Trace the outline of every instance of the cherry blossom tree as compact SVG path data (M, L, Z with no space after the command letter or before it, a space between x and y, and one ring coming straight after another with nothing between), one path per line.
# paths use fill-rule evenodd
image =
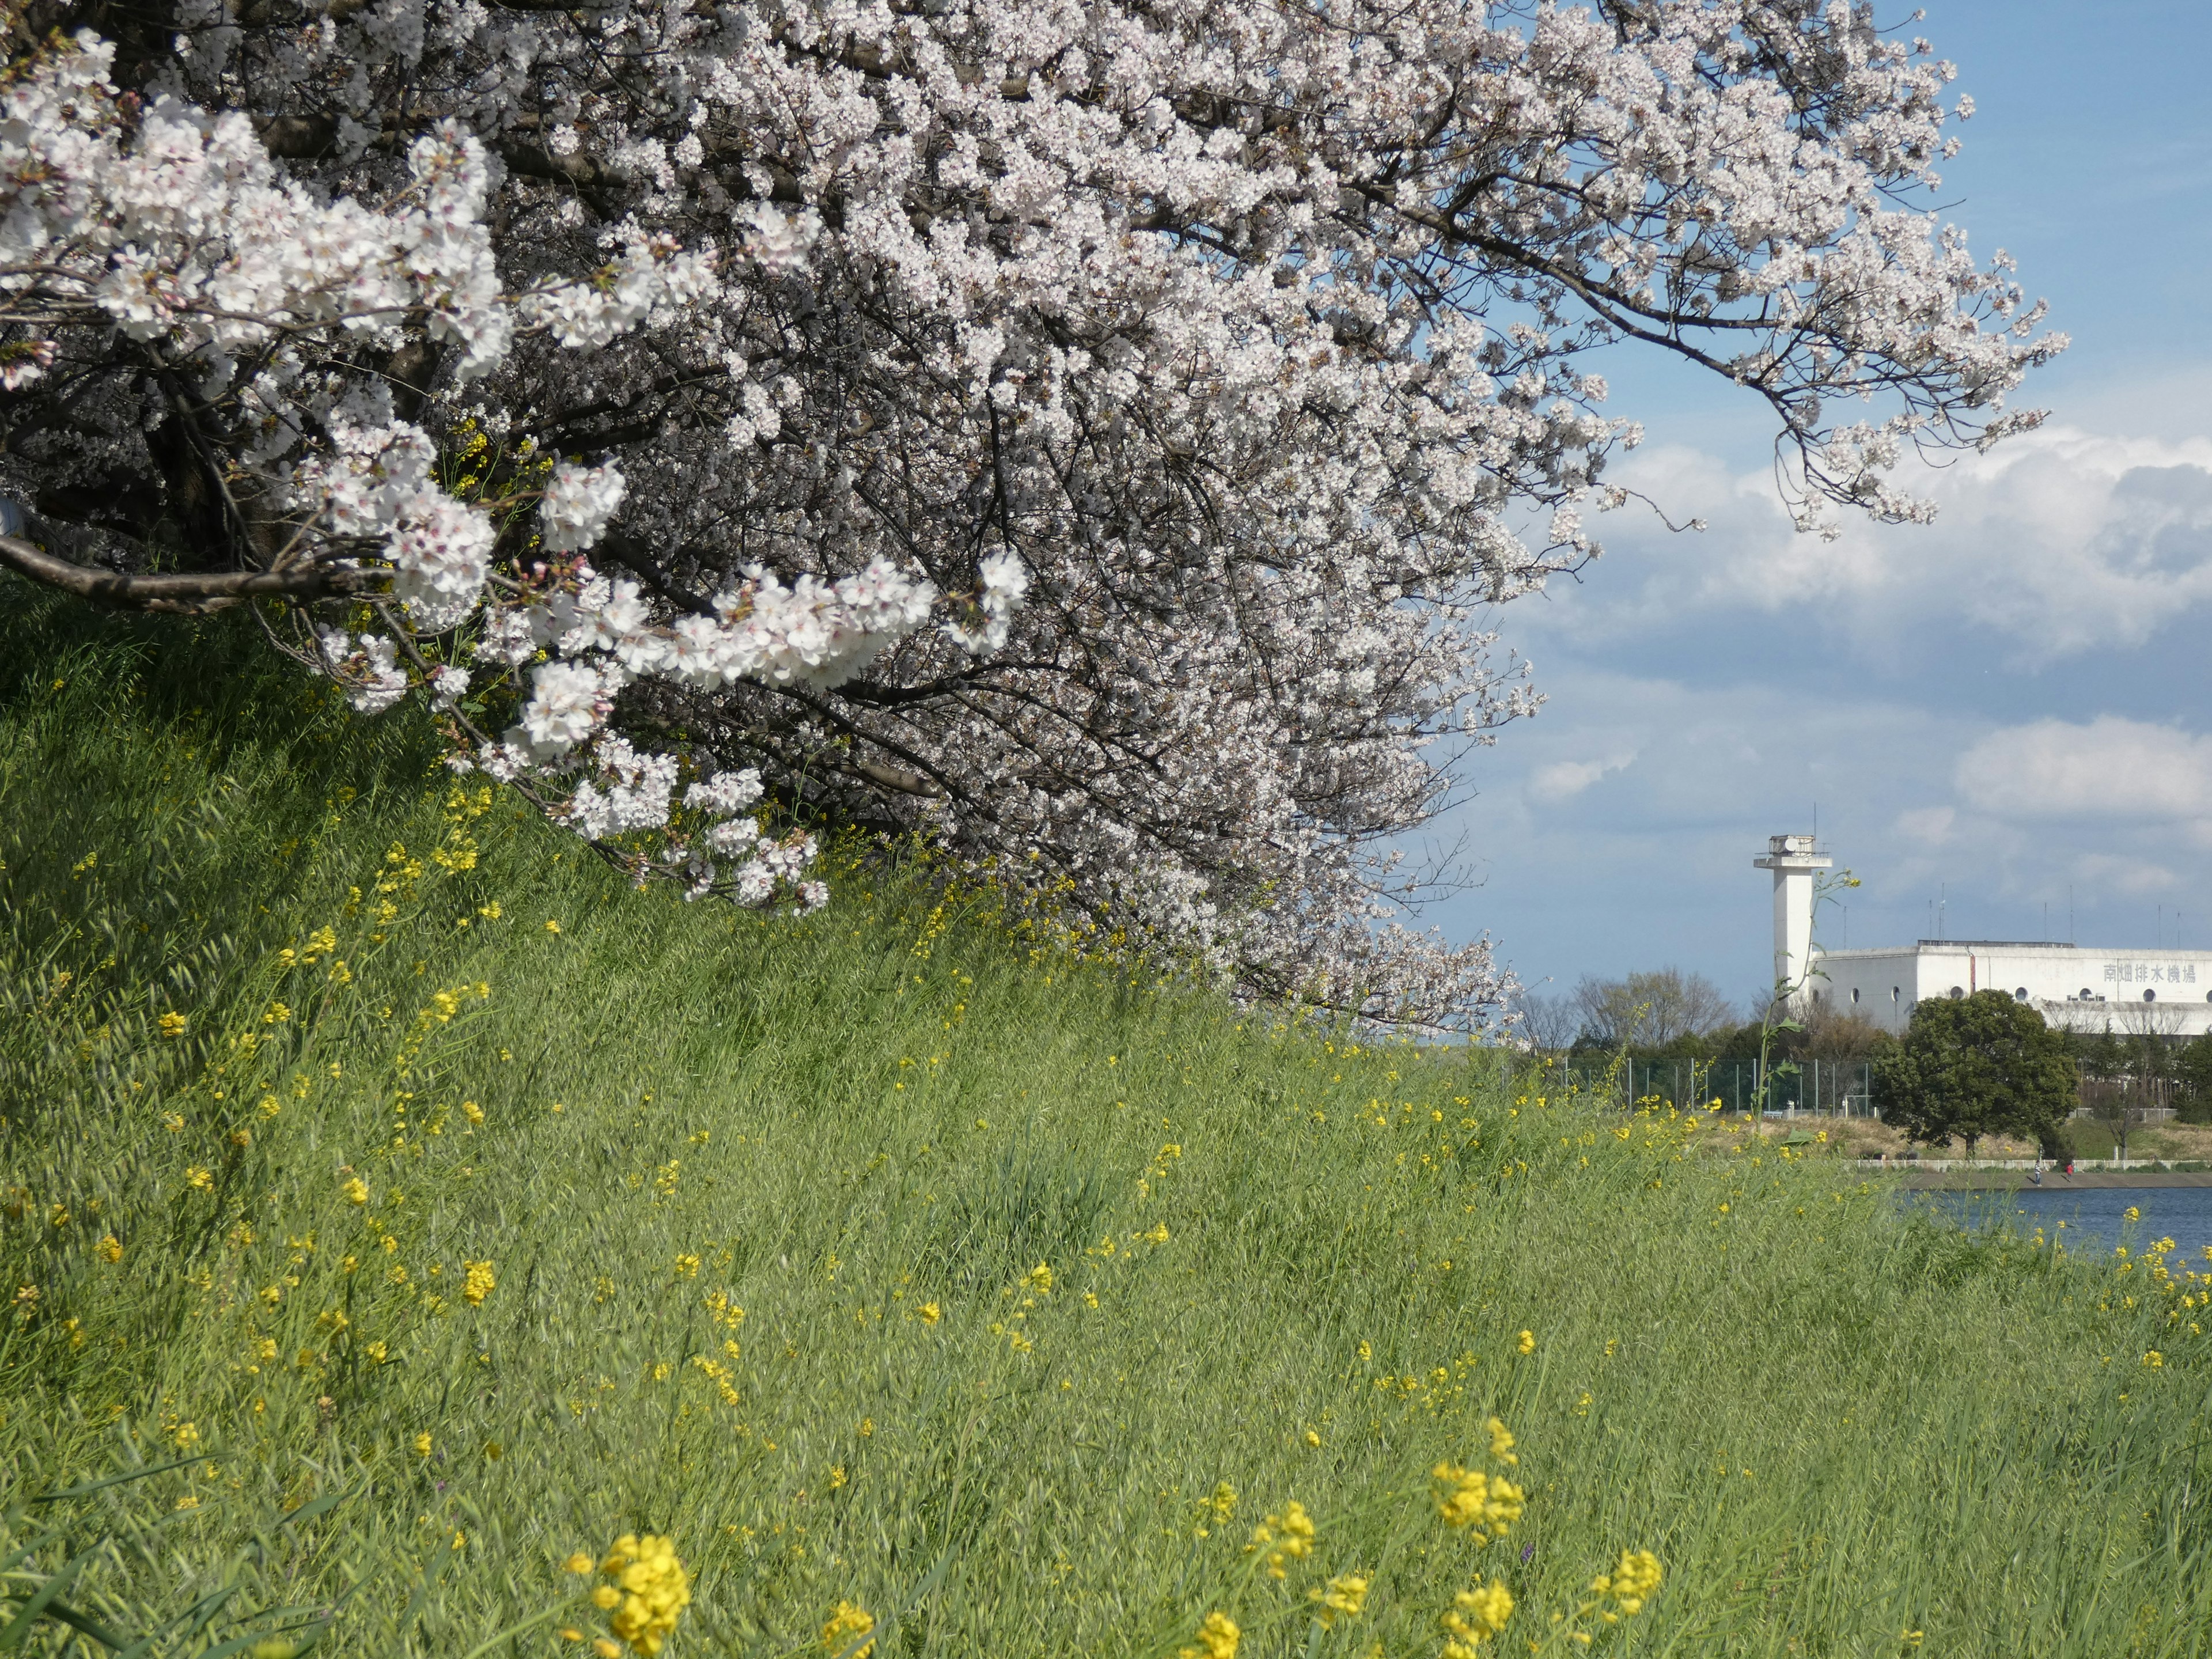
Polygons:
M505 779L629 870L756 902L819 902L804 834L770 835L764 800L816 820L926 837L1086 917L1101 948L1180 952L1241 988L1449 1027L1486 1017L1506 988L1485 944L1451 948L1397 919L1417 878L1389 852L1449 799L1455 756L1539 701L1489 626L1494 608L1596 555L1589 519L1628 500L1603 472L1639 429L1605 412L1601 353L1638 344L1721 374L1772 410L1783 487L1808 529L1838 510L1924 518L1896 471L1908 453L1987 445L2035 422L2006 395L2061 345L2009 276L1923 206L1966 108L1926 42L1888 40L1853 0L13 0L0 131L0 560L87 599L165 610L251 605L271 638L373 713L412 696L434 705L457 768Z

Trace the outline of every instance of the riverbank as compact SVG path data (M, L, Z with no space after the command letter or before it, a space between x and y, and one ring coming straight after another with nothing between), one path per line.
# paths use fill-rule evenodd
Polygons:
M630 1532L670 1537L693 1578L674 1654L821 1652L823 1626L865 1608L898 1659L1168 1659L1216 1612L1243 1628L1241 1659L1435 1653L1440 1615L1480 1577L1517 1604L1497 1651L1549 1642L1626 1549L1652 1550L1665 1579L1641 1612L1595 1632L1594 1658L2198 1656L2212 1619L2212 1540L2188 1495L2212 1488L2212 1448L2186 1431L2212 1372L2179 1300L2185 1264L2162 1275L1918 1218L1854 1161L1700 1113L1632 1115L1571 1099L1496 1051L1370 1046L1367 1034L1267 1019L1188 985L1070 959L908 873L834 858L830 908L799 921L641 895L482 782L425 787L434 746L398 723L366 728L302 682L209 672L222 621L117 626L125 643L203 629L192 649L64 653L0 608L0 1477L15 1494L66 1492L40 1571L97 1541L68 1594L112 1630L198 1619L198 1642L240 1651L274 1621L336 1622L319 1652L470 1654L526 1620L581 1630L595 1614L562 1562ZM1510 1540L1470 1538L1468 1477L1438 1465L1515 1482ZM531 1628L499 1652L554 1650Z

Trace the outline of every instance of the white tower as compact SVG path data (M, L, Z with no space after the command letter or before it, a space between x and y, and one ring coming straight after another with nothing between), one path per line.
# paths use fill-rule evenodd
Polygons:
M1771 836L1769 855L1753 860L1755 866L1773 872L1774 974L1777 986L1787 988L1787 1000L1791 1011L1801 1012L1809 1000L1807 984L1811 959L1814 894L1814 872L1832 868L1832 859L1816 854L1814 836L1808 835Z

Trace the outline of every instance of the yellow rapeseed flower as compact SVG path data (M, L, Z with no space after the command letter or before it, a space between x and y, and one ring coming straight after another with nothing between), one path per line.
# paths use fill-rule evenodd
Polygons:
M619 1538L601 1569L617 1575L622 1603L609 1621L614 1634L636 1652L651 1656L658 1655L690 1598L690 1577L673 1550L672 1541L664 1536L625 1534Z
M1440 1622L1448 1637L1441 1659L1474 1659L1480 1644L1500 1633L1510 1618L1516 1604L1504 1584L1494 1583L1457 1593L1453 1608L1442 1614Z
M157 1023L161 1036L167 1039L181 1038L187 1030L187 1018L173 1011L161 1016Z
M102 1237L94 1249L94 1254L102 1261L111 1265L119 1263L124 1253L124 1248L120 1242L112 1232Z
M428 1431L418 1433L414 1438L413 1448L417 1455L426 1457L429 1455L433 1446L433 1437Z
M364 1182L357 1176L348 1180L341 1190L343 1194L349 1202L356 1206L366 1206L369 1200L369 1190Z
M1658 1589L1663 1573L1657 1558L1649 1550L1623 1551L1613 1572L1593 1579L1590 1588L1594 1593L1609 1597L1616 1602L1620 1613L1632 1615L1640 1612L1646 1601Z
M1310 1553L1317 1532L1315 1524L1298 1500L1290 1500L1280 1515L1268 1514L1251 1534L1250 1548L1267 1550L1266 1563L1271 1577L1279 1580L1286 1576L1285 1560L1304 1559Z
M495 1286L496 1282L493 1264L487 1261L465 1261L465 1272L463 1297L472 1306L481 1305Z
M1436 1499L1438 1515L1449 1526L1470 1528L1472 1537L1504 1537L1512 1522L1519 1519L1524 1509L1525 1492L1510 1481L1445 1462L1434 1467L1432 1477L1446 1485Z
M596 1561L592 1556L582 1551L576 1551L563 1564L563 1570L580 1576L590 1576L596 1569Z
M1196 1645L1179 1649L1179 1659L1235 1659L1241 1638L1241 1629L1224 1613L1216 1610L1208 1614L1197 1632Z
M1518 1459L1513 1449L1516 1441L1499 1418L1492 1417L1487 1422L1486 1430L1490 1437L1490 1455L1495 1460L1510 1467L1517 1466ZM1608 1353L1613 1346L1608 1343Z
M1524 1328L1518 1334L1517 1343L1518 1352L1524 1356L1533 1352L1536 1345L1532 1331Z
M941 1310L939 1303L933 1301L921 1305L920 1312L925 1323L933 1326L939 1322L941 1316Z
M862 1642L876 1628L872 1615L862 1607L841 1600L821 1631L821 1645L836 1659L866 1659L876 1645L872 1638Z
M1333 1627L1339 1615L1347 1620L1357 1616L1362 1609L1370 1583L1365 1577L1352 1574L1341 1574L1330 1578L1325 1587L1309 1591L1310 1599L1321 1603L1320 1620L1324 1626Z
M1022 1282L1022 1288L1040 1293L1050 1293L1054 1284L1052 1271L1048 1264L1041 1262L1025 1276Z

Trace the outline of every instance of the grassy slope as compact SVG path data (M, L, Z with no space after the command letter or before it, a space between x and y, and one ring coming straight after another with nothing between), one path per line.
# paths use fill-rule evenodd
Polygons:
M94 1601L133 1629L228 1578L242 1588L186 1653L234 1632L240 1609L345 1601L332 1651L459 1654L565 1593L558 1559L632 1528L672 1533L699 1579L675 1653L820 1651L814 1632L840 1599L908 1614L878 1654L1172 1654L1210 1607L1234 1606L1249 1656L1305 1651L1303 1590L1343 1570L1375 1578L1366 1611L1318 1650L1434 1654L1437 1613L1475 1571L1502 1575L1522 1603L1504 1646L1519 1652L1623 1546L1656 1549L1668 1578L1653 1607L1597 1639L1644 1654L1887 1654L2035 1655L2205 1652L2205 1360L2147 1284L2011 1243L1905 1227L1856 1178L1706 1129L1597 1114L1473 1059L1353 1047L1242 1018L1214 1000L1037 957L891 873L840 871L831 909L799 924L635 895L505 804L455 808L416 733L361 727L301 683L234 672L182 679L181 626L84 624L1 592L0 783L0 1272L39 1291L0 1334L0 1465L14 1496L194 1449L185 1467L60 1506L125 1540L92 1570ZM1442 1457L1478 1463L1493 1409L1518 1433L1528 1510L1509 1543L1480 1550L1433 1521L1425 1472ZM1282 1586L1247 1580L1249 1526L1295 1497L1318 1516L1322 1543ZM276 957L328 925L351 980ZM339 1492L347 1503L280 1529L283 1511ZM459 1294L471 1261L496 1277L480 1306ZM1224 1481L1241 1500L1225 1524L1204 1503ZM548 1624L496 1651L554 1651Z

